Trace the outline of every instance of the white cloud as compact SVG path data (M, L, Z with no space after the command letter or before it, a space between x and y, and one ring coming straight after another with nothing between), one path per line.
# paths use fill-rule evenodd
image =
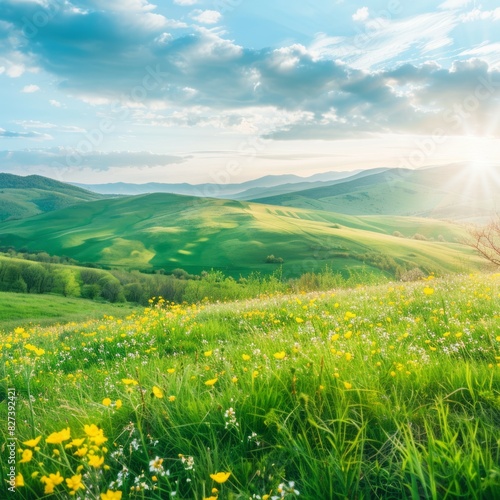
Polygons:
M63 107L63 104L56 100L52 99L48 102L53 106L59 108Z
M24 65L20 64L12 64L7 70L7 75L12 78L16 78L22 76L26 70Z
M465 22L468 22L480 20L490 20L495 21L500 20L500 7L490 11L484 11L477 8L460 16L460 19Z
M352 16L353 21L360 22L366 21L369 17L369 11L368 7L362 7L357 10Z
M185 6L189 6L194 5L198 3L198 0L174 0L174 3L178 5Z
M446 1L439 5L438 9L439 8L443 10L450 10L459 9L465 7L469 4L470 4L472 0L446 0Z
M219 22L222 17L221 13L217 11L213 10L204 10L204 11L197 9L189 15L196 21L203 24L215 24Z
M31 84L31 85L25 85L21 92L24 93L34 93L40 90L40 86L36 85Z

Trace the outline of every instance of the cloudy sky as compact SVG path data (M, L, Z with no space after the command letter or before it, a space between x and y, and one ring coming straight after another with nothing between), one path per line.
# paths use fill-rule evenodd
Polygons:
M498 162L500 130L500 10L497 0L472 1L340 0L158 0L155 4L145 0L2 0L0 7L0 170L23 175L35 173L66 181L94 183L119 181L138 182L238 182L269 174L292 173L305 176L324 171L391 166L419 167L465 160L475 164Z

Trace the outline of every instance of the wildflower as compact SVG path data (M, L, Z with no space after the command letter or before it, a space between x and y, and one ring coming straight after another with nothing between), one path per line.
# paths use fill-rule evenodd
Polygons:
M41 482L45 484L45 488L44 493L46 494L53 493L54 491L55 486L59 485L60 484L64 481L64 478L60 475L59 471L55 474L49 474L49 476L42 476L41 481Z
M273 355L275 359L280 360L284 359L286 356L286 352L284 351L279 351L281 352L277 352Z
M175 372L175 368L169 368L168 370L167 368L167 373L172 374Z
M242 354L242 359L245 361L247 361L251 359L251 356L247 354Z
M121 500L122 496L122 492L120 491L113 491L108 489L106 493L102 493L100 494L101 500Z
M150 472L154 472L159 473L163 472L163 460L165 460L161 458L157 457L149 462Z
M159 387L155 386L153 386L152 390L153 394L155 397L160 399L163 398L163 392Z
M227 481L229 478L231 474L230 472L217 472L219 473L211 474L210 476L214 481L220 484L221 484Z
M174 402L176 400L176 396L174 395L170 395L168 399L170 403L171 402Z
M298 324L299 322L299 324L304 322L304 320L302 318L298 317L295 318L295 319Z
M34 439L33 439L23 442L24 445L33 448L35 448L38 444L42 436L41 435Z
M204 354L205 357L210 357L213 353L213 351L211 350L207 351L205 351Z
M79 474L66 479L66 483L69 489L72 490L69 495L73 495L80 489L85 489L84 485L82 483L82 476L83 475Z
M252 373L252 378L256 378L259 374L260 373L256 370L255 369Z
M122 402L119 398L115 403L115 407L116 409L120 409L121 408L123 403Z
M111 399L109 398L104 398L102 402L103 405L107 407L109 407L111 404Z
M133 379L123 378L122 381L125 385L138 385L138 383L137 381Z
M70 439L70 434L71 432L69 427L67 428L62 430L58 432L55 432L49 435L46 439L46 443L53 444L61 444L62 442Z
M238 381L238 377L234 376L233 376L231 380L233 383L237 383Z
M219 380L216 378L212 379L210 379L206 381L205 380L205 385L210 386L212 386Z
M20 487L25 486L24 479L21 473L19 473L15 478L15 485L16 487Z
M217 500L217 497L212 495L209 497L204 497L203 500Z
M430 287L425 287L423 290L424 294L427 295L432 295L434 293L434 289Z
M96 455L93 455L89 457L88 462L89 465L95 468L99 468L104 462L104 457L100 457Z
M74 439L69 443L65 446L65 448L74 447L72 446L79 447L84 443L85 439L86 438L82 438L78 439Z
M31 461L33 456L33 454L32 450L28 449L25 449L22 453L22 458L20 461L20 463L26 463Z
M350 389L352 388L352 384L348 382L344 382L344 385L345 389L349 390Z
M87 436L92 437L96 436L102 433L103 432L101 428L100 430L95 424L90 424L92 425L84 425L84 430L87 435Z

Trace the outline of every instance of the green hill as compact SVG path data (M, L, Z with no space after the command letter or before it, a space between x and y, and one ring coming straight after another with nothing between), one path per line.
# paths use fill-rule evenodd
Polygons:
M37 175L32 175L24 177L0 172L0 221L30 217L38 214L60 209L79 203L101 199L103 196L80 188Z
M153 194L89 202L23 220L4 222L0 227L0 245L8 245L33 251L45 251L52 255L65 255L84 262L93 262L115 267L149 270L182 268L194 274L214 267L234 276L253 271L272 272L277 266L266 262L269 255L284 259L285 276L295 276L330 265L335 271L364 267L381 272L394 273L397 266L408 269L418 266L429 271L462 271L481 266L483 261L473 255L471 250L457 243L464 237L463 228L454 224L418 218L372 216L356 217L315 210L285 208L248 202L200 198L166 194ZM411 239L417 232L421 239L437 239L441 241L422 241ZM392 236L395 231L406 238Z
M500 168L479 169L463 164L415 170L392 169L329 186L305 190L276 196L255 199L252 201L268 204L325 210L355 215L395 215L428 217L455 220L476 220L486 217L499 208L498 195L500 191Z

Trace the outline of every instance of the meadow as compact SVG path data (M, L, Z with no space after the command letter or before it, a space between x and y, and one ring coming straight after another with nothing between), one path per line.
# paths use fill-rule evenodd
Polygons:
M16 409L15 498L174 499L404 499L498 498L500 491L500 274L472 274L441 278L427 277L417 282L387 284L291 295L269 294L258 298L224 303L172 304L157 296L147 307L124 318L107 317L64 325L7 328L0 336L2 436L7 443L7 402ZM10 498L8 478L3 467L1 498ZM9 451L4 446L1 458L5 465Z
M326 211L268 205L247 202L156 193L145 195L91 201L25 219L4 222L0 229L0 245L13 247L19 251L43 251L53 255L66 256L81 262L103 265L115 269L170 272L179 267L194 275L213 268L235 278L255 272L270 274L277 266L267 260L270 255L282 260L283 275L288 278L296 278L309 271L320 271L327 265L335 271L344 273L364 268L372 273L391 275L417 267L425 271L447 272L471 272L480 270L486 264L472 249L461 243L469 237L466 228L452 222L415 217L381 216L352 216Z

